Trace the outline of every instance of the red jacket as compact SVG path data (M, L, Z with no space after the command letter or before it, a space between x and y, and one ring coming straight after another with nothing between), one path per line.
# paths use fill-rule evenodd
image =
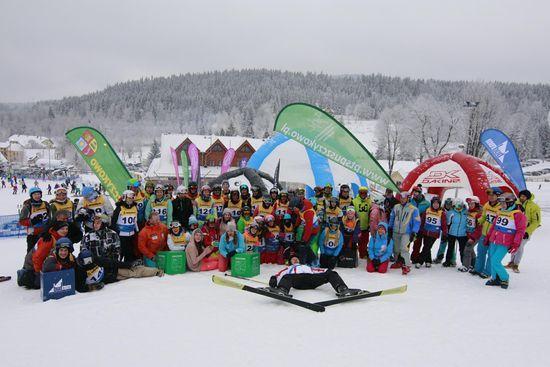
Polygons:
M219 242L220 238L219 230L219 226L216 224L215 228L210 228L207 223L206 223L202 226L201 231L204 235L204 243L205 247L211 246L213 242Z
M305 223L302 237L302 241L308 243L311 237L316 235L320 231L319 220L317 219L315 224L316 213L311 202L307 199L303 199L303 207L301 211L295 208L295 212L299 218L296 223L297 228L301 223L302 217Z
M43 264L46 258L52 253L55 248L55 244L57 239L61 238L57 231L53 230L51 227L48 232L49 232L50 236L44 235L40 237L35 246L33 255L32 256L33 267L35 272L39 272L42 270ZM45 239L46 236L49 239Z
M139 232L138 239L138 246L139 250L145 257L149 258L153 258L159 250L160 251L167 250L167 243L168 229L163 223L159 223L155 225L152 225L147 222L143 229Z

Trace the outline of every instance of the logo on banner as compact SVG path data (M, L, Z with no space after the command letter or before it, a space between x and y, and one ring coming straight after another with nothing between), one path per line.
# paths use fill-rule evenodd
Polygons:
M455 170L447 171L444 170L440 171L430 171L427 177L423 178L421 184L451 184L460 183L461 179L459 175L459 170Z
M498 145L492 140L494 139L487 139L487 144L492 151L500 162L503 163L506 155L509 151L507 148L508 144L507 140Z
M49 291L49 294L67 291L67 290L71 290L72 286L70 284L64 286L63 283L63 279L61 279L56 283L55 283Z
M90 157L94 155L97 151L98 145L97 141L94 136L90 131L86 130L78 140L76 143L76 145L85 156Z

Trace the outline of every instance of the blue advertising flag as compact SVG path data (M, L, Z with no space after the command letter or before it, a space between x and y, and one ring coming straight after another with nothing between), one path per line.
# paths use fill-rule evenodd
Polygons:
M501 131L497 129L487 129L481 133L480 140L482 144L493 158L519 190L525 190L526 186L522 168L520 162L516 149L509 137Z

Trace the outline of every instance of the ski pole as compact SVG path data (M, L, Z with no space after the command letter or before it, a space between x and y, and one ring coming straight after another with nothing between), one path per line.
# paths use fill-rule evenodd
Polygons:
M230 274L224 273L224 276L229 277L245 280L261 284L266 285L270 285L266 282L250 278L243 277L239 276L235 276Z

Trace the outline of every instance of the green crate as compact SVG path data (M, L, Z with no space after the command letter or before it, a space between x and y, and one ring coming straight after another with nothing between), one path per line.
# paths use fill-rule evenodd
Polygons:
M158 268L163 269L166 274L173 275L178 274L182 274L186 272L186 255L184 251L161 251L157 253L156 261Z
M255 252L247 252L245 253L235 254L231 259L231 275L235 276L246 277L252 277L256 276L260 274L260 254Z

